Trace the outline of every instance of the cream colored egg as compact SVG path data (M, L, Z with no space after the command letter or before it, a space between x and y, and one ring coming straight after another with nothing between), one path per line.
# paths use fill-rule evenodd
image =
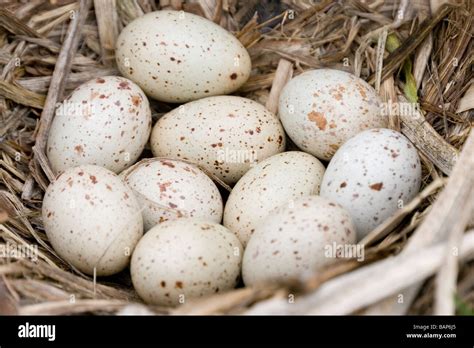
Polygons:
M421 183L421 163L416 149L405 136L398 132L388 129L375 129L362 132L349 140L338 150L328 166L321 185L321 196L338 203L349 211L356 227L359 239L367 235L370 231L412 200L418 193Z
M116 48L117 65L122 74L134 81L150 96L158 100L169 102L185 102L215 95L227 94L236 90L248 79L251 68L250 56L244 46L230 33L218 25L202 17L190 13L163 10L149 13L134 20L123 29L117 41Z
M153 158L143 160L131 167L121 174L127 184L131 187L142 207L145 231L164 221L184 217L198 217L212 222L221 223L223 205L220 193L213 181L196 166L179 161Z
M137 292L144 301L151 304L166 305L185 304L191 299L226 291L235 287L240 277L240 273L242 254L242 247L235 235L219 224L196 219L180 219L167 221L157 225L145 234L138 244L133 254L131 264L131 272L133 284Z
M245 174L234 187L226 203L224 214L224 225L237 235L244 247L254 231L269 214L276 208L302 196L318 194L320 185L324 172L324 167L318 159L304 152L292 151L275 155L264 160Z
M364 130L372 128L387 127L387 117L382 114L381 101L373 88L363 80L352 74L342 71L330 69L318 69L307 71L293 78L284 88L280 97L279 106L279 116L287 134L300 149L324 160L329 160L340 146L351 137Z
M47 155L51 164L53 171L58 172L83 164L93 164L101 166L117 173L134 163L143 150L151 132L151 112L147 98L141 89L131 81L122 77L112 76L95 78L78 87L58 107L50 129L47 147Z
M282 127L277 117L260 104L249 99L235 96L216 96L202 99L182 105L163 116L154 126L150 140L150 145L155 156L185 160L198 164L215 176L229 184L234 183L255 163L273 155L283 151L285 147L285 135Z
M143 224L139 205L132 192L122 181L119 177L109 170L93 165L85 165L68 169L57 177L49 186L45 194L42 207L42 215L45 230L49 241L58 255L83 272L89 274L93 274L96 268L96 275L103 276L110 275L121 271L128 265L131 253L143 233Z
M266 218L264 222L256 229L245 250L242 269L244 282L247 286L268 282L284 282L310 275L342 258L349 258L360 257L363 251L356 244L356 234L349 213L338 205L318 196L306 196L295 200L291 206L283 205Z

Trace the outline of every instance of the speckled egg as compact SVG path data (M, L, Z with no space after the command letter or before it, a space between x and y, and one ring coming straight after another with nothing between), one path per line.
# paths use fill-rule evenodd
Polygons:
M171 305L184 304L190 299L225 291L235 287L240 277L240 273L242 254L242 247L235 235L219 224L192 218L183 218L175 220L170 220L157 225L145 234L138 244L132 256L131 267L132 282L137 292L144 301L148 303L162 305Z
M269 282L283 282L295 279L307 273L316 271L336 261L341 257L352 257L357 253L341 253L347 245L355 249L356 233L348 212L338 205L318 196L299 197L291 206L283 205L269 215L257 229L250 239L244 254L242 272L245 285L250 286L260 283Z
M355 224L359 240L367 234L374 228L415 197L419 190L421 182L421 165L417 151L407 138L400 133L389 129L375 129L362 132L349 140L339 149L330 162L324 175L321 187L321 195L341 205L349 211Z
M83 164L93 164L101 166L117 173L134 163L143 150L151 132L151 112L147 98L141 89L134 83L124 78L115 76L94 78L78 87L58 107L50 129L47 147L47 154L53 171L57 172Z
M249 55L244 46L230 33L218 25L202 17L190 13L163 10L149 13L132 21L122 31L117 41L116 48L116 58L118 67L122 74L134 81L150 96L158 100L169 102L185 102L215 95L228 94L238 89L250 77L251 63Z
M93 274L95 267L97 276L104 276L113 274L122 270L128 265L130 257L135 246L143 233L143 224L139 205L132 192L116 174L104 168L93 165L85 165L68 169L57 177L49 186L45 194L42 207L42 214L45 231L50 242L56 253L84 273Z
M144 159L124 172L120 175L132 189L141 205L144 223L145 231L164 221L184 217L197 217L213 222L220 223L222 217L223 205L219 190L211 179L195 166L181 161L160 159Z
M156 157L163 157L186 160L198 164L215 176L229 184L234 183L255 163L268 157L283 151L285 147L285 136L284 131L277 117L260 104L252 100L235 96L217 96L202 99L185 104L164 115L154 126L150 140L151 149Z
M387 127L387 118L381 114L381 102L374 89L363 80L352 74L342 71L330 69L318 69L304 72L291 80L284 88L280 97L279 106L279 113L281 121L287 134L299 148L321 159L329 160L340 146L351 137L366 129Z
M251 169L240 179L234 187L226 203L224 214L224 225L237 235L244 247L255 229L271 211L285 203L302 196L318 194L325 168L318 159L306 153L297 151L289 151L267 158Z

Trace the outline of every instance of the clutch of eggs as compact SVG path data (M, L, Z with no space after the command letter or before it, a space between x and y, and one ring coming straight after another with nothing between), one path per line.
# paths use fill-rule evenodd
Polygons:
M58 255L82 272L104 276L119 272L129 265L134 287L144 302L161 305L177 305L190 299L232 289L238 284L241 274L247 287L258 283L288 281L327 266L337 259L325 255L325 247L332 245L354 244L374 228L417 194L421 180L421 164L416 150L402 134L385 128L388 120L381 113L380 100L373 88L355 75L332 69L309 70L292 79L283 89L279 102L279 118L259 103L246 98L224 95L236 91L250 77L251 63L248 52L233 35L211 21L189 13L173 11L155 11L135 19L122 30L116 45L117 66L124 77L109 76L93 79L78 87L58 108L51 127L46 151L53 171L60 174L46 190L42 210L45 232ZM184 103L161 117L151 130L151 110L146 96L165 102ZM234 186L225 206L218 188L212 179ZM137 161L149 139L154 158ZM286 134L302 151L285 152ZM318 159L330 161L326 169Z

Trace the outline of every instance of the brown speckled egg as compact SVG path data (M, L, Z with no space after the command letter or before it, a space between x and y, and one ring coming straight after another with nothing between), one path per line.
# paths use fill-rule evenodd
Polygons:
M104 276L113 274L122 270L127 266L134 247L143 234L143 224L139 205L132 192L116 174L102 167L91 165L85 165L68 169L57 177L49 186L45 194L42 207L42 216L45 230L48 238L55 251L64 259L83 272L92 275L95 267L97 276Z
M136 84L122 77L112 76L95 78L78 87L58 107L50 130L47 147L47 154L53 170L57 173L68 168L84 164L93 164L101 166L117 173L134 163L141 153L148 139L151 129L151 112L148 101L144 93Z
M277 117L260 104L249 99L235 96L217 96L202 99L185 104L164 115L154 126L150 140L150 145L155 156L186 160L198 164L220 179L229 184L235 183L256 162L283 151L285 147L285 135L282 127Z
M324 175L321 187L321 195L341 205L349 211L355 224L359 240L367 234L374 228L415 197L419 190L421 182L421 166L418 154L414 146L401 133L388 129L373 129L361 133L350 139L339 149L330 162Z
M131 267L132 282L137 292L144 301L151 304L168 305L184 304L190 299L225 291L235 287L240 277L240 273L242 254L242 247L235 235L221 225L214 223L192 218L183 218L175 220L170 220L157 225L145 234L138 244L132 256Z
M387 127L387 119L381 112L381 102L374 89L363 80L352 74L342 71L330 69L318 69L304 72L291 80L284 88L280 97L279 106L279 113L281 121L288 135L300 149L324 160L329 160L340 146L351 137L366 129Z
M220 223L222 217L223 205L219 190L211 179L195 166L181 161L160 159L144 159L135 165L129 168L120 175L134 192L142 208L145 231L164 221L184 217L197 217L213 222Z
M251 63L249 55L244 46L230 33L218 25L202 17L190 13L163 10L149 13L134 20L123 29L117 41L116 48L116 58L118 67L122 74L134 81L150 96L158 100L169 102L185 102L215 95L228 94L238 89L250 77Z
M345 246L355 247L356 235L349 213L338 205L318 196L307 196L299 198L291 205L283 205L269 215L257 229L250 239L244 254L242 272L245 285L249 286L265 282L282 282L291 280L318 270L336 261L340 257L348 257L349 255L340 254L340 250L344 250Z
M264 160L245 174L234 187L226 203L224 214L224 225L236 234L240 241L245 246L255 229L271 211L285 203L302 196L318 194L320 185L324 172L324 167L318 159L304 152L292 151L275 155Z

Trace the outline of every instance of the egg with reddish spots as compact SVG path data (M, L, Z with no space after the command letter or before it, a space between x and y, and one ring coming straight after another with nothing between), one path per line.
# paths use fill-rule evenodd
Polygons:
M406 137L400 133L389 129L374 129L365 131L348 140L336 153L330 162L323 177L320 195L340 204L348 210L352 217L358 233L358 238L361 239L377 226L409 202L418 194L421 183L421 165L418 152Z
M68 169L51 182L46 191L42 206L42 217L45 231L49 241L59 256L84 273L92 275L95 268L97 276L105 276L118 273L128 266L131 253L143 233L143 223L139 205L131 189L125 185L116 174L102 167L91 165L84 165Z
M154 158L152 159L145 159L124 171L120 175L128 185L134 191L142 209L145 231L164 221L184 217L193 217L202 218L219 224L222 218L223 204L219 190L212 180L196 166L180 161Z
M277 283L291 281L312 274L343 258L351 258L357 255L356 235L355 229L348 212L339 205L319 196L305 196L297 199L291 204L281 206L266 218L250 239L244 254L242 272L245 285L250 286L263 283Z
M131 262L131 274L134 287L138 294L146 303L160 305L173 305L184 304L192 299L226 291L235 287L240 279L241 262L243 250L241 245L235 235L221 225L208 221L192 218L182 218L175 220L171 220L158 224L145 234L138 244L133 254Z
M318 69L307 71L295 77L284 88L279 99L279 113L281 121L287 134L300 149L324 160L329 160L340 146L351 137L367 129L387 127L387 118L383 114L381 108L381 101L374 89L366 82L352 74L342 71L331 69Z
M250 74L251 66L250 56L245 48L237 38L220 26L202 17L187 12L162 10L149 13L137 18L126 26L119 35L116 45L116 59L118 68L124 76L134 81L151 97L160 101L181 103L215 95L222 95L232 93L245 83Z
M61 172L68 168L84 164L92 164L102 166L116 173L132 165L142 152L151 132L151 111L148 100L142 90L133 82L122 77L114 76L106 76L91 80L79 86L57 107L49 134L46 152L54 172Z
M234 183L257 162L283 151L285 147L285 133L277 117L262 105L252 100L235 96L217 96L202 99L185 104L164 115L154 126L150 140L151 149L156 157L164 157L189 161L198 165L214 176L228 184Z
M229 196L225 207L223 224L238 236L241 243L245 246L252 234L261 222L275 209L282 205L302 196L318 194L325 168L318 159L306 153L297 151L289 151L272 156L262 161L250 170L237 182Z

